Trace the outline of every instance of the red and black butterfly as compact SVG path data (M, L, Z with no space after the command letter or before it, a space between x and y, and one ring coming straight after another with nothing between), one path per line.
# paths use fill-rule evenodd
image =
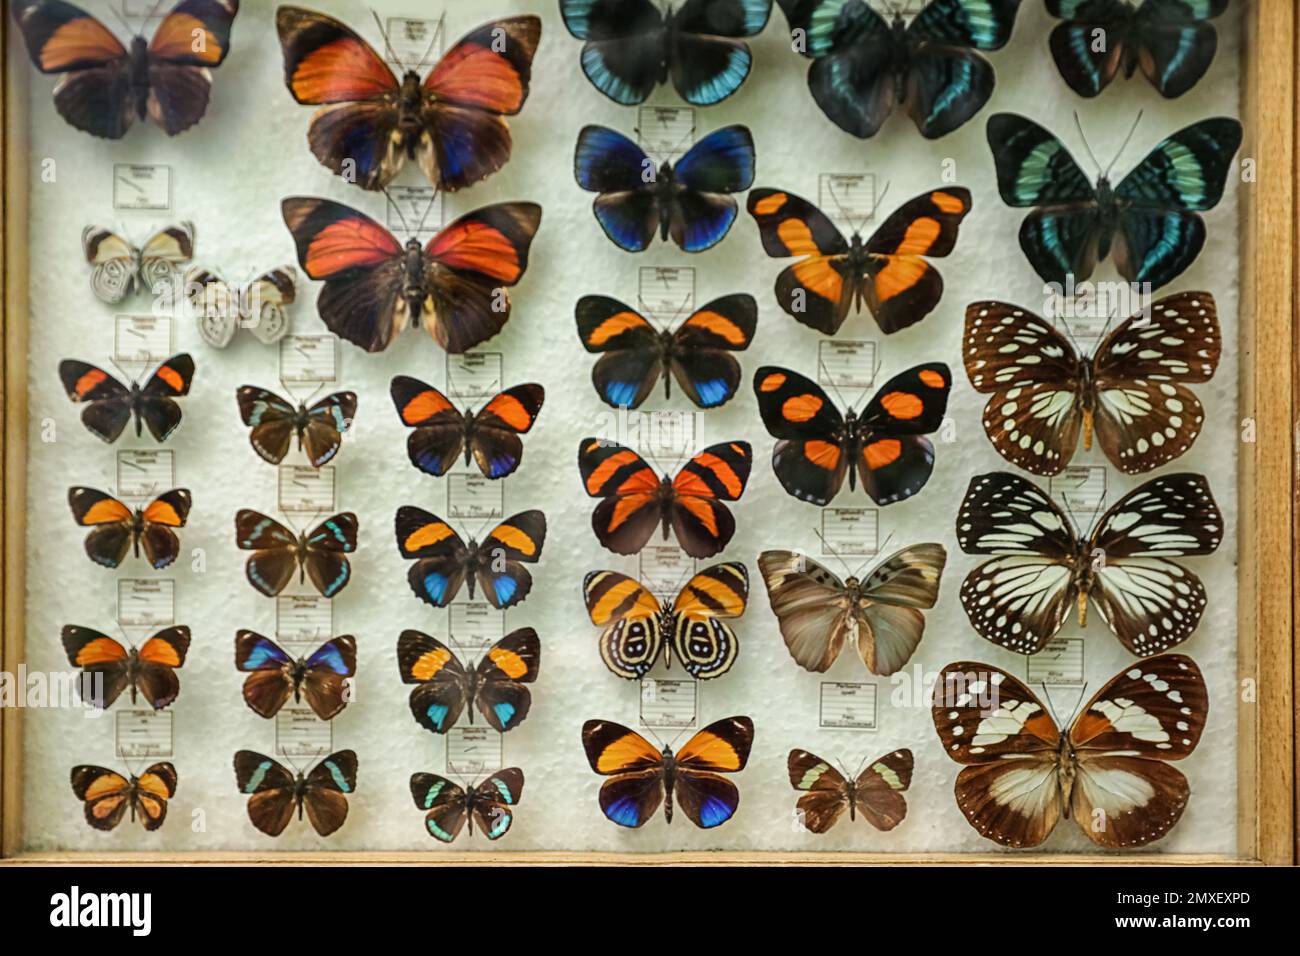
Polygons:
M1200 671L1189 657L1169 653L1131 664L1105 684L1075 718L1067 734L1063 734L1050 710L1016 677L986 663L960 662L945 666L936 685L932 716L945 753L963 766L955 782L956 801L967 820L982 836L1007 847L1034 847L1043 843L1063 816L1072 817L1086 836L1101 847L1114 848L1142 846L1162 837L1179 821L1191 793L1186 777L1169 763L1191 755L1206 725L1209 697Z
M181 0L162 20L150 41L139 35L133 36L129 50L100 20L65 0L14 0L13 13L35 67L44 73L62 74L53 92L56 109L70 125L96 136L112 139L122 138L134 120L151 120L172 136L195 125L206 112L211 86L210 68L220 66L229 51L231 25L239 9L239 0Z
M159 496L142 508L133 509L116 498L95 489L78 486L69 489L68 500L75 520L80 525L92 528L85 540L86 554L96 563L109 568L117 568L130 552L139 558L141 549L150 566L157 570L172 564L180 554L180 541L173 528L184 527L191 505L191 495L187 489L173 489Z
M805 793L796 802L797 821L805 830L819 834L827 832L848 809L850 821L859 813L879 831L891 830L905 819L907 807L903 794L910 785L914 762L912 751L905 749L897 750L872 762L855 777L841 773L826 760L805 750L795 749L788 753L787 766L791 786Z
M136 437L140 436L145 425L157 442L165 441L182 421L182 410L174 399L188 395L195 369L190 354L180 353L161 363L142 387L134 380L129 389L113 376L94 365L71 359L60 361L59 376L71 402L85 403L81 418L88 430L108 443L116 441L134 416Z
M523 601L531 590L532 578L524 565L539 561L546 535L546 519L540 510L531 510L514 515L495 527L481 544L471 538L468 544L442 519L418 507L401 506L395 516L396 539L401 557L415 560L408 574L408 580L413 591L420 599L435 607L446 607L465 583L472 600L476 586L481 587L485 598L496 608L506 608Z
M671 529L683 550L692 557L708 558L724 549L735 532L735 517L722 502L739 500L744 491L752 464L752 447L745 441L724 442L708 447L687 462L674 478L659 475L637 452L619 444L592 437L583 440L579 447L579 468L587 495L603 499L592 513L592 527L603 546L618 554L637 554L659 527L666 542Z
M246 563L246 576L255 589L268 596L278 595L289 583L297 570L300 583L307 577L324 597L331 598L344 588L350 580L351 566L346 555L356 550L358 523L356 515L350 512L337 514L323 521L310 532L294 532L273 518L249 509L240 509L235 518L236 544L242 550L253 551Z
M285 83L297 102L321 106L308 129L308 143L321 164L370 191L384 188L408 160L416 163L439 190L452 191L472 185L501 168L510 157L513 140L503 116L519 113L528 95L532 61L541 34L541 19L531 15L488 21L459 40L421 82L418 63L405 71L400 82L378 53L354 31L329 15L286 4L277 9L276 23L283 52Z
M519 282L527 267L529 248L541 221L541 206L525 202L500 203L480 208L451 222L423 246L414 236L403 245L383 226L359 211L327 199L292 197L282 200L282 216L294 239L301 267L312 278L326 283L317 300L318 312L330 331L370 352L384 350L402 329L419 324L448 352L461 353L497 334L509 319L511 306L506 288Z
M243 423L251 427L249 440L254 450L267 462L278 465L288 453L292 439L296 434L299 450L304 452L311 465L318 468L330 461L340 449L343 433L349 429L356 413L357 395L350 391L331 393L308 407L304 402L295 407L291 402L262 387L246 385L237 389L237 399Z
M467 822L472 835L476 820L480 830L489 840L497 840L508 831L513 821L513 809L521 798L525 775L520 768L510 767L496 772L467 790L444 777L429 773L414 773L409 780L415 806L426 813L425 826L431 836L445 843L453 842Z
M128 649L115 639L94 629L75 625L65 625L61 631L62 643L71 665L83 668L83 673L102 676L102 685L98 686L91 702L101 708L109 708L125 690L129 689L132 705L140 695L155 711L167 707L178 697L180 686L175 670L184 664L191 637L190 628L183 626L169 627L154 634L140 646Z
M247 810L250 820L257 829L273 837L282 833L296 812L301 821L305 809L308 820L319 835L328 836L343 826L348 814L347 795L356 790L357 755L351 750L338 751L325 757L308 773L293 773L273 758L249 750L239 750L233 758L239 792L249 795Z
M757 308L752 295L734 294L715 299L694 312L674 330L657 330L645 317L612 297L586 295L577 303L576 314L579 336L587 351L602 355L593 368L592 380L601 399L614 408L638 408L650 394L662 375L666 399L671 397L671 382L675 378L687 397L700 408L720 407L732 398L740 382L740 365L730 353L748 348L756 328Z
M397 653L400 676L404 683L417 685L411 692L409 700L411 711L418 724L434 733L447 733L465 711L473 725L475 708L499 734L513 729L527 717L531 703L531 693L526 685L537 680L540 662L540 641L533 628L521 628L510 633L487 649L475 667L467 668L444 643L420 631L405 629L398 638Z
M129 808L132 821L139 817L144 828L149 831L157 830L165 821L169 800L175 795L178 779L174 765L168 761L150 765L138 778L132 774L128 777L107 768L93 765L77 765L71 770L71 786L76 797L84 802L84 812L87 823L95 829L106 831L116 828Z
M533 383L514 386L494 396L479 410L461 411L438 389L410 376L395 376L391 383L391 396L403 423L413 428L407 439L408 458L417 469L438 477L445 475L462 455L467 466L473 457L484 476L490 479L502 478L514 472L522 458L523 446L519 435L529 432L541 409L545 395L543 386Z
M800 257L800 261L782 270L774 287L779 305L800 323L831 336L838 332L851 311L858 312L866 304L884 334L893 333L919 322L937 306L943 293L943 277L924 257L945 257L954 249L960 223L971 208L971 195L968 189L957 187L926 192L902 205L865 241L857 231L847 241L832 220L810 202L787 192L770 189L751 190L746 207L758 224L765 253L775 258Z
M926 363L909 369L886 382L859 416L852 408L842 415L817 383L788 369L765 365L756 372L754 385L763 422L777 442L772 457L774 471L788 494L824 507L838 494L847 473L851 491L859 478L867 494L880 506L910 498L924 487L933 469L934 447L926 435L937 430L943 422L952 378L946 363Z
M331 638L305 658L295 658L269 638L249 630L239 630L235 639L235 661L238 671L250 673L243 684L243 698L251 710L265 718L274 717L292 695L295 704L304 699L321 720L330 720L343 710L348 702L348 681L356 672L356 643L351 634Z

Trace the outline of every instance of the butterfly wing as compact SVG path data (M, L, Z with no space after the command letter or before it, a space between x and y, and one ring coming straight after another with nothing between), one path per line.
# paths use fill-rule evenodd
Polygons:
M395 528L399 552L405 558L417 559L408 573L409 584L418 598L435 607L444 607L451 603L465 579L466 559L466 546L460 537L445 521L422 509L411 506L401 506L396 513Z
M1139 313L1117 327L1103 342L1092 362L1096 393L1095 429L1099 445L1114 465L1129 474L1147 472L1184 454L1196 440L1204 419L1204 408L1185 383L1207 382L1214 374L1221 355L1222 345L1215 300L1208 292L1189 292L1163 298L1150 305L1149 314Z
M269 345L281 339L288 332L289 324L288 307L294 303L297 293L297 272L293 267L286 265L274 269L258 277L244 290L241 308L243 319L254 336L263 344Z
M480 561L477 573L477 581L488 601L496 608L508 608L523 601L531 590L532 578L524 565L538 562L546 537L546 522L544 514L539 510L530 510L512 516L496 526L479 546L479 551L485 560Z
M841 621L855 625L859 654L872 674L891 675L900 670L910 659L924 635L925 619L922 610L932 608L937 601L939 584L946 561L946 551L940 544L926 543L902 549L883 560L860 585L854 613Z
M646 739L631 729L611 721L590 719L583 724L582 741L591 769L598 774L611 777L601 787L599 801L602 811L613 822L623 827L638 828L653 817L664 797L662 754Z
M1049 46L1060 74L1072 90L1080 96L1095 97L1116 77L1139 41L1133 30L1133 8L1123 0L1047 0L1048 13L1065 21L1053 27L1049 39Z
M411 710L417 723L434 733L444 733L455 724L468 701L468 678L462 663L448 647L433 637L418 631L407 629L399 637L397 651L399 672L404 683L419 684L412 690L409 701Z
M195 125L205 113L212 85L209 69L221 65L229 51L231 27L239 8L239 0L182 0L162 20L148 45L148 75L149 89L146 107L148 116L169 135L175 135Z
M735 518L723 502L739 500L744 491L752 465L752 447L745 441L732 441L715 444L703 450L684 465L672 482L671 525L679 544L688 555L698 558L711 557L724 549L735 533Z
M643 102L662 79L665 69L665 36L663 16L651 0L560 0L560 10L566 27L573 36L584 41L580 62L584 73L593 85L612 100L623 105L634 105Z
M1203 476L1183 473L1153 478L1119 500L1103 517L1092 537L1092 553L1101 555L1090 594L1110 628L1131 653L1140 656L1161 652L1184 641L1196 629L1207 602L1205 588L1198 576L1169 558L1213 553L1223 539L1224 522Z
M854 806L872 826L881 831L891 830L905 819L907 807L902 794L910 785L914 762L911 750L903 749L891 753L875 761L859 774L854 789Z
M246 576L254 588L268 596L275 596L284 590L300 567L297 536L278 521L252 509L240 509L235 518L236 542L238 549L253 551L246 563Z
M663 637L658 625L660 602L644 585L632 578L614 571L593 571L585 577L583 588L585 602L592 623L604 629L600 641L601 658L612 673L629 680L640 679L653 668L663 649Z
M128 653L121 643L97 630L75 625L64 625L61 634L61 640L70 664L82 668L86 674L103 675L92 679L93 694L91 700L95 706L106 709L111 706L126 688L129 681Z
M330 720L343 710L349 701L349 680L356 672L356 642L352 635L341 635L326 642L306 659L300 694L321 720Z
M351 569L347 555L355 551L357 545L358 521L354 513L348 512L334 515L319 524L306 538L304 551L301 557L307 576L322 595L330 599L344 588L350 580Z
M1145 0L1138 9L1134 22L1138 48L1137 63L1146 77L1164 97L1173 98L1180 96L1196 84L1209 68L1217 50L1217 33L1214 27L1205 21L1221 15L1227 8L1228 0L1196 0L1192 4L1182 0Z
M179 295L173 292L181 276L180 268L192 259L195 236L194 225L189 222L182 222L163 229L151 236L139 251L139 276L146 289L156 296ZM202 0L203 3L215 3L219 0ZM187 4L195 0L186 0Z
M296 427L296 409L292 404L269 390L257 386L245 385L238 388L236 395L242 421L251 428L249 440L252 447L262 459L277 466L288 453Z
M247 810L250 820L257 829L272 837L280 835L291 820L297 805L295 776L275 759L253 751L241 750L236 752L233 763L239 792L249 795Z
M159 631L143 643L138 651L139 663L135 682L141 696L157 711L168 706L179 696L180 686L175 670L183 665L191 638L190 628L183 626L175 626Z
M843 583L835 574L805 555L790 551L768 550L759 554L758 564L766 586L771 607L777 618L782 637L791 656L800 667L818 673L826 671L836 659L855 625L852 608Z
M683 251L691 253L707 250L723 240L737 217L737 202L730 194L748 190L754 181L755 155L752 134L744 125L732 125L715 130L695 143L675 164L672 171L675 186L667 224L668 234ZM743 0L723 0L724 3L737 3Z
M645 546L663 517L658 497L661 477L634 451L619 444L596 438L586 438L579 445L579 467L584 489L589 496L602 499L592 513L593 531L604 547L619 554L635 554Z
M742 563L724 563L710 567L692 577L677 595L672 610L674 619L673 648L687 673L697 679L713 679L729 671L738 655L738 642L734 633L723 619L742 616L746 608L748 591L748 575Z
M753 723L749 717L733 717L718 721L704 728L686 742L676 756L678 774L675 791L683 811L698 828L710 828L721 825L731 818L738 808L740 794L736 786L719 774L737 772L746 766L753 739Z
M160 569L173 563L180 555L180 541L174 530L185 525L192 503L192 498L188 489L172 489L157 497L144 508L141 514L140 546L146 559L154 569Z
M273 640L250 630L239 630L235 640L235 663L238 670L249 674L244 683L242 693L246 704L258 715L268 719L274 717L295 691L292 672L296 661Z
M130 508L117 499L99 490L78 486L69 489L68 498L74 519L79 525L92 528L85 540L84 547L91 560L104 567L115 568L119 566L132 548L134 516Z
M669 78L682 98L696 106L710 106L727 98L737 91L749 74L752 64L752 54L742 38L754 36L762 31L770 16L772 0L687 0L673 13L666 51Z
M657 174L652 162L638 145L624 135L606 127L590 125L581 129L575 148L574 168L576 181L582 189L599 194L593 202L593 212L608 238L626 252L642 252L660 229L660 215L653 188Z
M472 815L485 836L492 841L498 839L508 831L513 821L513 808L520 800L524 783L524 773L519 767L501 769L474 787L475 800Z
M841 414L823 390L813 381L791 370L772 366L763 366L755 372L754 387L764 425L777 441L772 456L773 468L784 489L794 497L820 505L828 504L839 491L850 463L842 439L844 422Z
M965 553L998 555L969 572L961 587L960 599L973 627L982 637L1017 653L1032 654L1040 651L1062 626L1079 594L1073 567L1077 544L1070 522L1054 501L1036 486L1012 473L996 472L972 478L957 519L957 539Z
M186 271L184 281L185 292L196 317L196 324L200 335L207 344L215 348L224 349L230 344L242 321L238 291L218 275L202 267L194 266Z
M147 831L157 830L165 821L169 800L174 797L178 780L174 766L169 762L161 762L149 766L134 782L133 804L135 812L140 816L142 824Z
M88 225L82 235L83 253L88 264L92 266L91 281L92 290L99 299L110 304L117 304L134 288L138 280L140 252L127 240L108 229Z
M477 666L478 687L474 703L493 729L502 733L514 728L526 718L531 704L531 693L525 685L537 679L540 662L540 643L536 631L531 628L521 628L512 632L490 647Z
M410 779L410 788L415 806L425 812L425 828L431 836L444 843L452 843L463 829L467 816L467 803L465 791L457 784L439 775L428 773L414 773Z
M356 790L357 757L353 750L337 751L326 757L307 774L303 801L309 822L320 836L328 836L342 826L348 816L348 804L346 796Z
M70 401L86 404L80 419L89 431L107 443L112 443L122 434L131 417L130 391L115 378L98 367L76 360L62 360L59 365L59 376Z
M601 354L592 371L592 380L597 392L607 405L617 408L638 408L650 395L664 370L659 333L646 318L620 301L606 296L588 295L580 299L575 308L579 337L587 352Z
M413 429L407 440L408 457L416 468L426 473L439 477L447 473L460 457L464 449L465 417L441 391L415 378L398 375L391 382L390 393L399 415L404 424Z
M864 489L877 504L888 505L913 496L925 486L933 469L934 449L926 434L938 430L944 420L951 383L951 372L945 363L917 365L893 377L879 389L858 420L863 446L856 466Z
M189 353L181 353L168 359L157 368L142 388L139 406L139 417L156 441L165 441L180 423L182 418L181 409L174 399L187 395L194 376L194 363Z
M741 379L740 363L729 353L747 349L753 337L757 321L757 306L753 297L746 294L734 294L715 299L695 312L673 332L670 365L671 373L689 399L700 408L720 407L735 395Z
M84 813L87 823L94 828L106 831L114 829L121 821L132 801L131 784L125 777L109 769L91 765L78 765L71 769L71 786L76 797L84 802Z
M847 782L843 775L825 760L805 750L795 749L788 752L787 769L792 788L804 792L796 802L796 819L805 830L818 834L827 832L851 804L851 800Z
M313 467L319 468L333 459L340 449L343 433L350 428L356 413L357 395L353 391L333 393L322 398L307 409L306 420L301 433L301 438L304 452Z
M513 473L520 464L523 452L520 436L531 429L544 402L545 392L542 385L531 383L512 387L493 397L474 417L474 426L469 442L470 450L483 475L490 479L503 478Z

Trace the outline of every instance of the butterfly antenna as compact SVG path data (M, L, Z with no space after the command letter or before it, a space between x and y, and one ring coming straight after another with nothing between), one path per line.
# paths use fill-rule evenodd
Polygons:
M418 239L420 233L423 228L428 216L438 199L438 192L436 188L433 195L430 199L417 225L414 236Z
M383 188L383 192L388 202L394 209L397 213L399 220L401 221L403 230L409 235L414 235L410 230L409 225L406 219L399 203L392 197L387 188Z
M844 395L840 390L829 370L820 356L818 357L818 366L820 371L825 373L826 382L839 400L844 408L851 408Z
M1083 129L1078 111L1076 110L1073 114L1076 127L1085 150L1100 175L1104 176L1099 162L1091 149Z
M1112 169L1128 145L1134 135L1143 115L1143 111L1140 109L1125 139L1121 145L1114 158L1103 174L1107 179Z
M380 34L383 39L385 49L390 59L397 64L403 72L409 72L409 69L397 55L391 44L388 33L381 20L377 12L373 8L369 8Z
M109 3L108 9L132 36L136 35L136 29L131 25L126 16L124 5L120 13L118 9Z
M814 527L814 533L820 540L826 552L836 559L849 577L853 577L854 573L847 563L843 559L840 554L830 543L820 530Z
M1066 726L1062 724L1054 706L1048 687L1045 681L1038 681L1043 694L1043 698L1050 713L1058 728Z
M429 44L425 51L416 65L415 72L419 73L424 67L429 60L435 46L441 39L445 25L446 12L444 11L439 17L433 30L431 39Z

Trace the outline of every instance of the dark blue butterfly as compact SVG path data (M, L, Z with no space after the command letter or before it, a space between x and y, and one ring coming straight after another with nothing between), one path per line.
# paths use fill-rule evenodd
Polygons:
M907 25L900 10L888 22L862 0L778 0L789 24L795 49L813 60L807 84L821 109L841 129L863 139L874 135L894 110L904 106L925 138L938 138L960 127L984 106L994 90L993 67L975 51L1001 49L1010 38L1020 0L932 0Z
M685 252L699 252L712 247L725 237L737 215L737 203L729 194L747 190L753 182L755 167L754 143L749 129L735 124L715 131L699 141L675 163L665 162L657 168L642 149L629 138L607 127L587 126L580 132L575 153L575 176L581 188L599 194L593 204L594 213L610 240L626 251L639 252L647 248L657 232L664 241L670 237Z
M1064 284L1070 274L1077 280L1088 279L1098 262L1112 255L1119 273L1129 282L1147 283L1155 290L1177 277L1194 261L1204 244L1207 227L1198 213L1215 207L1222 196L1229 167L1243 136L1240 122L1228 117L1211 118L1184 128L1161 142L1114 188L1104 171L1094 186L1057 138L1033 121L1015 114L996 114L988 121L987 134L996 165L1000 195L1012 207L1038 207L1021 223L1020 244L1032 266L1046 282Z
M342 635L327 641L308 656L296 658L271 639L250 630L239 630L235 642L235 659L237 670L248 673L243 689L243 698L253 711L266 718L273 718L292 696L296 703L304 699L321 720L331 720L348 704L348 679L354 675L356 667L356 643L352 635Z
M595 87L615 102L625 105L642 104L657 85L671 81L684 100L698 106L710 106L734 94L746 79L752 66L752 54L742 39L761 33L771 13L771 0L687 0L679 9L663 12L650 0L560 0L560 10L570 34L586 42L581 53L581 68Z
M1075 92L1084 97L1095 97L1121 72L1130 79L1139 67L1155 88L1168 99L1180 96L1197 83L1211 65L1217 49L1217 31L1207 21L1224 13L1228 0L1143 0L1137 7L1125 0L1047 0L1048 13L1067 21L1057 25L1050 34L1050 47L1062 77Z

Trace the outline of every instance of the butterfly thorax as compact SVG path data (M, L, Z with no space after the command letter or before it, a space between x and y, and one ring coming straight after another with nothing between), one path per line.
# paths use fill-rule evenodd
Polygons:
M662 776L665 798L665 818L667 823L671 824L673 813L673 794L675 782L676 768L675 757L670 746L665 746L661 755Z
M479 569L490 565L493 559L492 553L481 549L475 539L470 538L461 559L464 570L467 588L471 599L473 598Z
M843 261L843 266L838 270L852 283L854 291L854 309L860 312L866 305L867 278L871 271L878 271L884 264L883 258L869 252L865 241L859 232L854 232L850 241L850 248ZM876 259L876 270L869 270L872 261Z
M132 705L136 702L138 693L137 681L141 668L141 662L138 648L130 647L126 664L127 682L130 689ZM133 784L136 778L132 778Z
M1095 379L1093 363L1091 359L1085 359L1079 362L1079 377L1076 389L1076 402L1082 413L1083 445L1085 451L1091 449L1093 432L1093 417L1095 412L1097 391L1095 387Z
M671 389L672 375L668 374L672 361L681 354L675 345L675 337L672 331L666 329L660 331L658 335L658 350L660 366L664 371L665 398L671 398Z
M1057 757L1057 780L1061 803L1061 806L1068 815L1070 811L1073 786L1076 775L1078 763L1078 756L1070 740L1069 733L1061 733Z
M1099 261L1108 255L1112 237L1118 228L1120 211L1114 190L1107 177L1103 175L1098 179L1095 189L1099 223L1099 236L1096 256Z
M655 176L655 199L659 221L660 239L668 240L672 219L673 202L679 188L675 181L673 168L670 162L666 161L661 164Z
M848 409L843 417L843 423L840 429L832 435L840 445L843 453L849 462L857 462L861 456L864 440L864 429L854 409ZM854 490L856 486L857 469L851 466L847 468L850 491Z
M1091 550L1091 540L1086 537L1077 541L1075 545L1075 553L1071 563L1072 575L1072 586L1076 593L1078 620L1081 627L1086 626L1086 610L1088 598L1094 585L1096 577Z
M292 682L294 694L295 704L301 700L301 687L307 673L307 662L305 658L299 658L286 669L285 676Z
M130 389L129 404L134 420L136 437L142 437L143 421L142 415L143 401L143 392L138 382L132 381Z
M306 777L302 772L298 772L295 779L294 788L294 800L297 810L297 817L301 821L303 816L305 800L308 788Z
M140 542L144 531L145 523L143 508L135 508L132 515L132 537L134 557L139 558L140 554Z
M465 412L463 419L463 435L462 433L464 462L467 466L471 461L473 454L473 440L477 430L477 412L472 409Z
M655 495L659 505L663 541L669 540L673 510L673 502L676 495L672 479L665 475L661 479L656 491Z
M129 79L130 97L138 118L143 121L148 117L148 102L150 86L149 79L149 65L148 42L143 36L136 36L131 40L130 57L130 74Z
M415 71L408 70L403 77L396 104L398 109L397 132L401 138L398 147L406 151L408 158L414 158L415 151L424 128L424 122L422 118L425 102L419 75Z
M655 627L657 628L660 644L663 650L666 667L671 668L672 660L672 652L677 624L677 616L673 611L671 605L666 601L661 604L660 610L655 617ZM648 664L653 665L654 661L647 661Z
M402 297L406 304L411 321L418 321L426 294L426 264L424 250L417 238L413 237L405 243L402 260L404 281L402 291Z
M899 103L905 102L907 98L907 78L908 68L911 61L911 53L907 29L908 25L901 12L895 12L890 24L891 40L889 44L890 70L893 74L895 87L895 101Z

